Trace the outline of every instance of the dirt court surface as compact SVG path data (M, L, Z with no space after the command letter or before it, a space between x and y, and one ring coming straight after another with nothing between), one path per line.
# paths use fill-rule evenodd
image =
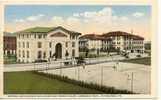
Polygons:
M86 65L84 69L83 66L77 67L65 68L61 69L47 70L42 72L47 73L49 73L66 76L72 79L74 79L84 81L90 83L90 82L95 83L102 85L116 87L114 88L121 89L126 89L137 93L146 94L150 94L150 85L151 80L150 75L151 74L150 70L151 70L150 66L138 64L127 63L119 62L120 63L112 62L107 62L109 63L104 63L92 65ZM133 74L133 82L132 79L132 72ZM113 67L116 66L118 67Z

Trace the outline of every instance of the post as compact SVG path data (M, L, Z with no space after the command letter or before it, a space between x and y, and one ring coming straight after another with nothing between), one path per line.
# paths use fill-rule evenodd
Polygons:
M133 71L131 74L131 90L133 93Z
M103 66L101 66L101 85L103 85Z
M78 68L78 81L80 76L79 75L79 65Z
M35 61L34 63L34 72L35 70Z
M46 63L46 72L47 74L48 64L48 63Z
M61 71L61 66L63 62L60 61L60 75L61 77L62 69Z

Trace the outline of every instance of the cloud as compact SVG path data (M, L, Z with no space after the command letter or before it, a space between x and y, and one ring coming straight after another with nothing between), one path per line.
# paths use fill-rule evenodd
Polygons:
M137 18L145 16L144 15L144 13L140 12L136 12L132 14L133 16Z
M125 21L129 20L127 19L129 18L125 16L121 16L120 19L120 20Z
M26 21L23 19L15 19L14 22L21 23Z
M74 13L73 16L75 17L79 17L80 16L79 13Z
M25 19L28 21L35 21L39 20L46 15L40 14L35 16L30 16Z
M93 18L102 17L106 16L107 17L112 15L112 9L110 7L106 7L101 10L99 11L90 11L92 12L87 11L79 14L76 14L85 18Z
M79 13L77 12L73 13L72 15L67 17L57 16L53 16L51 21L52 23L52 25L60 25L70 28L71 28L72 26L73 30L78 30L82 31L89 33L93 31L91 30L95 30L93 32L101 33L102 32L106 30L107 32L111 27L115 22L115 24L122 23L128 20L128 17L126 16L120 16L112 15L113 12L111 8L110 7L106 7L98 11L87 11Z
M52 19L52 23L54 23L56 25L61 25L65 22L64 21L63 17L59 16L54 16Z
M23 19L15 19L14 22L19 23L30 21L37 21L43 18L45 15L41 14L33 16L29 16Z

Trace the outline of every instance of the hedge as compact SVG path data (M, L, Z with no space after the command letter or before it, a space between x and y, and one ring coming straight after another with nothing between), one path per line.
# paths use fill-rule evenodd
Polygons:
M33 73L43 76L47 77L51 79L56 79L61 81L66 82L77 85L83 87L93 89L104 92L106 94L134 94L136 93L126 90L115 89L114 87L109 87L101 85L100 85L93 83L86 83L82 81L71 79L66 76L62 76L53 74L45 73L43 72L33 71Z

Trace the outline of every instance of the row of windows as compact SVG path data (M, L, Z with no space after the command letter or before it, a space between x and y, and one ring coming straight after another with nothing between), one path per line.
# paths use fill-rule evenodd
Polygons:
M42 48L42 43L40 42L38 42L38 48ZM49 42L49 48L52 48L52 42ZM75 47L75 42L72 42L72 47ZM68 42L67 43L66 41L65 46L68 47Z
M46 56L46 52L44 50L44 52L40 50L37 52L37 58L39 59L44 58L45 60ZM72 56L75 57L75 49L72 49ZM51 58L53 56L52 51L49 51L49 57ZM66 52L68 52L67 49Z
M25 52L24 50L21 51L20 49L18 52L19 52L19 57L23 57L24 59L25 57L29 58L30 57L30 54L29 54L30 52L27 50L26 53ZM27 54L25 55L25 54Z
M142 49L144 47L142 46L137 46L133 47L127 47L123 48L126 50L127 49Z
M19 34L18 37L20 39L29 38L34 37L35 39L38 38L39 39L46 38L47 34ZM70 39L77 39L78 37L79 36L72 35L71 34Z
M18 42L18 46L20 49L22 45L23 48L27 47L25 48L29 48L29 42L24 43L26 42Z
M29 42L26 42L26 46L24 41L23 43L22 41L22 47L24 48L26 48L24 47L29 48ZM38 48L42 48L42 42L38 42L37 46ZM49 48L52 48L52 42L49 42ZM21 48L21 42L18 42L18 47ZM72 47L75 47L75 42L72 42ZM68 46L68 42L67 41L65 45L66 45L67 48Z
M38 39L45 38L46 38L47 35L45 34L19 34L18 36L19 40L21 38L22 39L27 38L31 38L33 35L35 39L38 38Z

